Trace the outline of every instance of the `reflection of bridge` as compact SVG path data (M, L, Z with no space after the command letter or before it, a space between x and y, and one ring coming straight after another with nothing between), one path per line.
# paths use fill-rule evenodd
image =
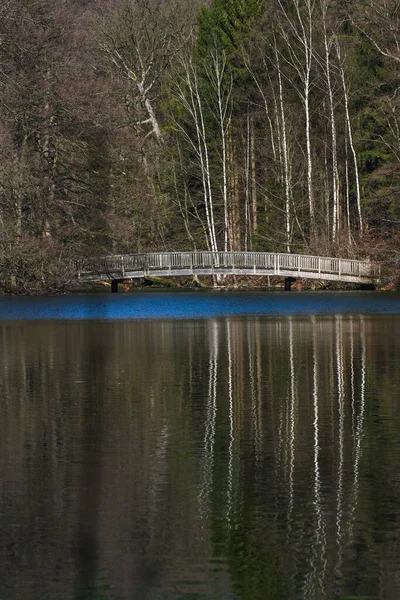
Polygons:
M76 263L79 279L84 282L109 280L113 282L113 290L116 291L118 281L152 276L159 277L167 276L222 275L280 276L290 281L296 278L316 279L360 283L374 283L380 278L380 267L375 262L293 254L258 252L215 252L203 251L201 252L170 252L122 255L114 255L80 260Z

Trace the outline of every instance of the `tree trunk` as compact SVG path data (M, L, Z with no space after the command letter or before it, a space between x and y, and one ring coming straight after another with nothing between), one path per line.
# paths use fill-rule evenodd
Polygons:
M281 155L283 158L283 176L285 200L285 223L286 245L286 250L289 254L291 251L291 210L290 208L291 192L288 151L287 142L286 123L286 119L284 107L283 91L282 76L280 66L279 56L275 40L275 55L277 68L279 91L279 101L280 123L281 141L280 139Z
M251 180L252 209L252 230L253 236L256 232L257 228L257 199L256 176L256 164L255 145L254 122L253 116L251 119L250 144L250 158Z
M338 177L337 154L336 129L334 107L334 98L331 77L330 54L330 49L327 36L326 23L326 12L327 8L325 0L322 0L323 25L323 29L325 56L325 73L328 92L329 110L329 114L331 133L332 172L332 233L331 231L332 241L335 243L337 235L340 229L340 219L339 184Z
M341 59L340 45L338 40L336 40L336 48L339 61L341 78L343 87L345 106L346 120L349 143L352 152L355 175L356 193L356 199L360 237L363 235L363 221L361 205L361 191L358 167L357 156L354 144L352 130L349 108L348 93L345 74Z

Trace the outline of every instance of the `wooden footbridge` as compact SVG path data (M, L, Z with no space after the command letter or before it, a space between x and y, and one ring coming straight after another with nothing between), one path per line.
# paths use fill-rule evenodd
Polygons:
M291 282L296 279L313 279L370 284L378 281L380 277L380 266L368 260L355 260L294 254L259 252L217 252L202 251L198 252L171 252L119 255L113 255L75 261L79 279L84 282L99 281L112 281L112 291L117 291L119 282L136 278L148 277L210 275L233 275L278 276L285 278L285 289L290 289Z

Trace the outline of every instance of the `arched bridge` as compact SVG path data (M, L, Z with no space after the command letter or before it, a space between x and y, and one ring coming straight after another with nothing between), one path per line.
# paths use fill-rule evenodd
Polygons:
M374 283L380 279L380 266L368 260L357 260L294 254L259 252L219 252L201 251L199 252L171 252L119 255L115 255L79 260L76 263L79 279L86 282L107 280L114 282L114 289L118 281L152 276L161 277L200 275L234 275L279 276L284 278L319 279L344 282L365 283Z

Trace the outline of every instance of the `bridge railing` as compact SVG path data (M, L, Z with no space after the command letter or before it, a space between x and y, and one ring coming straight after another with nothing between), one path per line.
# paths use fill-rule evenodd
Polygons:
M343 276L379 278L380 272L379 265L371 262L358 260L279 253L253 252L217 252L202 251L198 252L172 252L120 255L116 255L80 260L76 262L77 269L80 275L116 273L122 276L126 273L150 273L154 271L177 271L182 270L195 272L202 269L231 271L252 270L255 274L259 271L266 271L279 275L280 271L292 272L294 276L304 276L308 273L316 275L333 274L339 277Z

